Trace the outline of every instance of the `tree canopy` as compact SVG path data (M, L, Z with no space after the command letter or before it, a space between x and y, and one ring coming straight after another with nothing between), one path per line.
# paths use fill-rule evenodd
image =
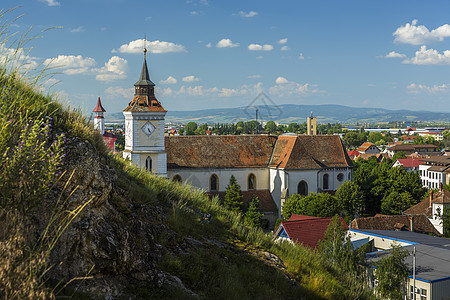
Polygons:
M283 204L282 209L282 214L285 219L289 219L292 214L306 215L310 216L321 217L329 217L333 216L338 212L338 208L334 197L327 193L322 193L318 194L314 193L310 193L308 196L304 196L296 194L290 195Z
M243 196L241 192L241 188L236 179L232 174L228 185L226 189L226 192L224 202L224 206L229 210L237 212L242 212L244 204L243 203Z

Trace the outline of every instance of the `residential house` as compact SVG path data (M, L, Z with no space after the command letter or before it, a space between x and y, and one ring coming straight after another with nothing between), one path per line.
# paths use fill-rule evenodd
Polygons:
M413 216L422 215L427 217L439 233L443 235L442 214L445 208L450 207L450 192L442 188L442 184L440 190L437 192L431 191L429 196L424 200L413 206L404 211L403 214L409 216Z
M407 231L371 230L361 230L349 229L349 233L352 239L354 238L367 239L372 251L366 255L370 267L368 267L369 279L372 283L372 287L375 287L377 283L373 276L376 271L374 267L376 262L381 259L386 255L389 255L393 245L397 245L408 251L408 255L405 261L411 271L407 279L405 299L436 300L449 299L450 291L450 252L448 239ZM415 277L413 277L413 266L415 266Z
M437 156L426 158L420 160L424 163L419 166L419 170L421 177L423 186L431 189L435 189L439 188L440 184L450 184L450 156L443 155L441 156Z
M319 241L324 239L325 233L333 217L322 218L293 214L288 221L282 221L273 234L274 239L286 239L311 248L317 248L319 245ZM343 226L347 231L348 227L344 220L340 217Z
M428 144L423 145L407 144L403 144L399 145L396 145L387 149L388 154L392 157L393 156L397 153L402 151L405 155L409 155L413 153L418 153L424 155L439 155L440 153L439 149L437 146Z
M348 152L348 156L351 158L349 159L356 160L360 154L360 152L356 150L353 150Z
M411 158L407 158L405 159L397 159L392 166L393 167L402 167L408 172L419 172L419 166L423 164L424 163L422 160L418 159Z
M370 142L366 142L364 143L356 150L363 154L377 154L381 152L379 148L377 146Z
M438 141L442 141L444 138L443 134L442 132L432 131L426 131L424 132L418 132L419 136L427 137L431 137Z
M402 135L402 139L403 143L408 144L412 144L414 141L418 136L416 135Z

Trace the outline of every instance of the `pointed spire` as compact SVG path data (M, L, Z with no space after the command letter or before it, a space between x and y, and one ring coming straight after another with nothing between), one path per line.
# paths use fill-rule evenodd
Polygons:
M155 85L150 79L146 61L146 54L147 50L148 49L144 48L144 61L140 77L139 81L138 81L133 85L138 86L155 86Z
M101 101L99 96L98 98L97 105L94 109L93 112L106 112L106 111L102 106Z

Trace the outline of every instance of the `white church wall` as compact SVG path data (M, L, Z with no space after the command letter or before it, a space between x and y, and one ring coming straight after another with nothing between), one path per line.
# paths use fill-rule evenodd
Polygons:
M298 185L301 181L305 181L307 184L308 190L308 194L312 192L316 193L318 192L317 177L318 170L289 170L288 172L287 170L288 178L288 191L289 195L296 194L298 193Z
M210 184L210 177L214 174L218 176L219 191L224 192L230 181L231 175L234 175L243 192L248 190L248 177L250 174L254 174L256 178L256 190L265 190L269 189L268 179L269 177L269 172L268 168L235 168L213 169L198 169L173 169L167 170L168 178L172 180L175 175L179 175L181 178L183 183L188 183L196 187L204 189L206 191L210 191L209 182Z
M273 199L278 209L279 214L281 214L282 201L281 200L281 194L283 189L286 188L286 175L284 171L285 170L274 168L270 168L269 176L270 190Z

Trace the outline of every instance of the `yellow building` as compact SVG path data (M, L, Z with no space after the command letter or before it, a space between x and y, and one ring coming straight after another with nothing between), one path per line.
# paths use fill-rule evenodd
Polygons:
M314 117L312 112L311 111L311 116L307 118L307 135L317 135L317 124L316 117Z

